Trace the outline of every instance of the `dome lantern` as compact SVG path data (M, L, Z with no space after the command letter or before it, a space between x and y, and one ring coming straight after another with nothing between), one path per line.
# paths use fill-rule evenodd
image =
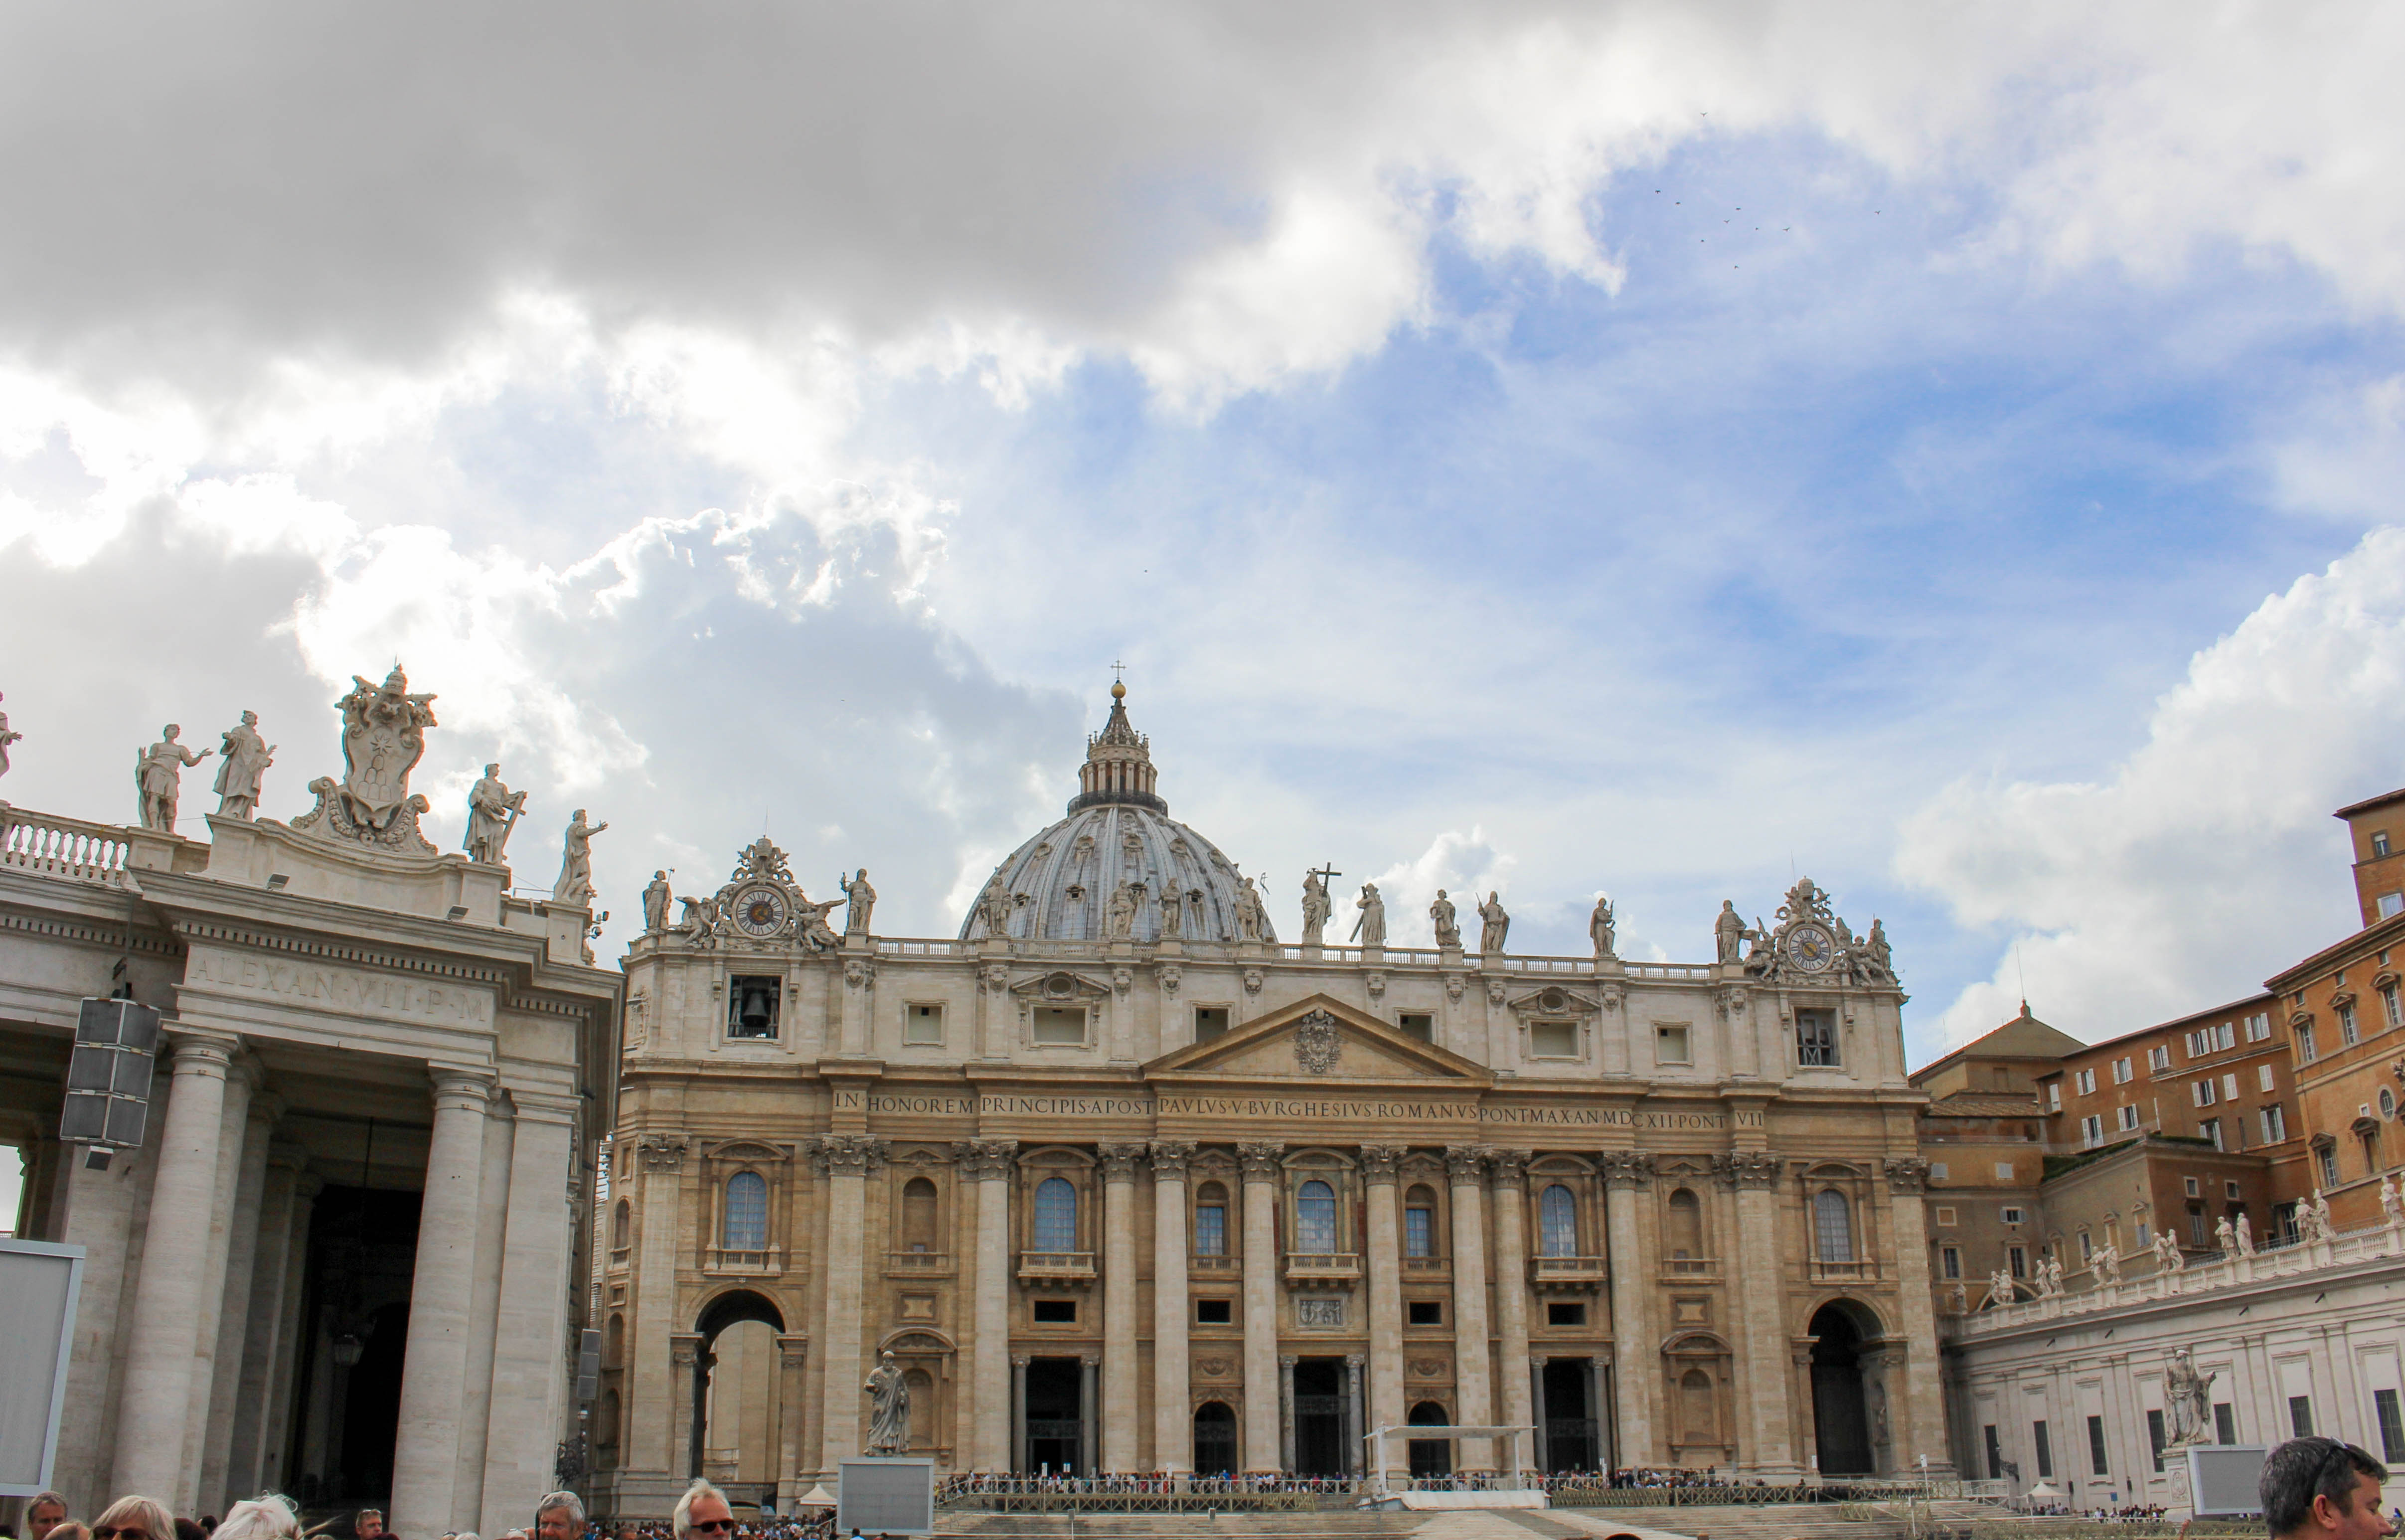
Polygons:
M1116 805L1138 806L1165 814L1167 803L1156 793L1157 772L1149 757L1148 739L1132 729L1125 708L1125 684L1115 682L1111 689L1113 703L1104 729L1090 737L1087 758L1079 772L1080 792L1066 805L1069 814L1092 806Z

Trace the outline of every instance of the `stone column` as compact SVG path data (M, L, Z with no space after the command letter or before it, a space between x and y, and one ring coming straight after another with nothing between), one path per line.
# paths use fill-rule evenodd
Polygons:
M1137 1162L1146 1154L1142 1144L1103 1144L1099 1150L1104 1176L1103 1284L1104 1338L1100 1469L1111 1472L1131 1472L1137 1468L1138 1420L1138 1335L1135 1248L1135 1176Z
M1278 1337L1279 1325L1275 1220L1282 1145L1275 1143L1242 1143L1238 1147L1243 1186L1244 1403L1244 1469L1248 1473L1276 1473L1286 1468L1281 1463Z
M485 1120L493 1081L484 1074L436 1067L432 1071L433 1118L412 1283L394 1460L389 1522L396 1533L441 1533L451 1525L463 1405L469 1393L466 1372L484 1163Z
M288 1464L296 1369L310 1347L303 1321L307 1249L316 1196L323 1186L322 1179L304 1170L294 1178L287 1247L287 1281L280 1320L274 1335L274 1358L268 1383L259 1470L253 1491L282 1491L291 1485Z
M626 1469L674 1477L682 1470L684 1455L675 1443L668 1338L685 1323L676 1315L675 1281L679 1259L685 1250L681 1208L689 1141L683 1134L642 1133L628 1141L640 1179L627 1183L635 1194L636 1253L628 1313L630 1325L624 1394L629 1416L623 1449Z
M568 1334L570 1263L576 1251L580 1206L590 1197L572 1159L582 1099L571 1096L512 1089L514 1118L483 1498L481 1533L517 1523L554 1485L554 1471L570 1396L572 1344ZM482 1153L471 1143L471 1159Z
M1550 1452L1548 1445L1549 1403L1542 1381L1547 1359L1541 1355L1533 1355L1526 1361L1526 1369L1529 1388L1531 1414L1528 1420L1535 1432L1528 1436L1527 1449L1530 1468L1541 1472L1548 1468Z
M1016 1141L984 1141L954 1144L955 1155L977 1197L971 1361L964 1426L975 1431L971 1469L997 1473L1023 1468L1023 1392L1012 1371L1013 1359L1009 1351L1010 1309L1014 1290L1009 1211L1010 1183L1015 1169Z
M1095 1354L1080 1354L1081 1374L1079 1462L1087 1475L1097 1471L1098 1431L1094 1412L1098 1396L1099 1364Z
M1154 1372L1154 1468L1174 1474L1189 1472L1191 1460L1190 1410L1190 1306L1188 1285L1189 1241L1186 1165L1196 1148L1191 1142L1156 1141L1150 1147L1155 1196Z
M1281 1466L1291 1472L1295 1466L1294 1372L1298 1360L1297 1355L1280 1354L1277 1360Z
M862 1402L865 1247L865 1193L867 1178L883 1173L889 1141L867 1136L830 1135L810 1141L814 1170L828 1187L828 1225L825 1240L825 1389L822 1409L822 1461L829 1466L859 1454Z
M1793 1478L1802 1474L1791 1435L1788 1362L1790 1342L1782 1322L1785 1309L1783 1270L1778 1246L1776 1189L1781 1160L1767 1152L1738 1152L1718 1157L1715 1164L1721 1185L1732 1194L1736 1210L1733 1299L1743 1362L1739 1386L1745 1472L1775 1480Z
M460 1418L451 1529L471 1533L479 1528L486 1452L490 1438L491 1394L501 1275L506 1243L507 1204L491 1199L508 1190L514 1137L514 1118L507 1099L489 1092L484 1123L483 1159L472 1285L470 1299L464 1382L468 1392ZM627 1451L622 1412L620 1449L622 1463ZM613 1170L612 1193L618 1190L625 1174Z
M1525 1238L1526 1197L1525 1169L1533 1154L1526 1150L1499 1150L1493 1153L1491 1167L1495 1243L1494 1284L1500 1367L1500 1422L1524 1427L1533 1421L1529 1378L1528 1295ZM1503 1443L1495 1449L1498 1467L1514 1461L1516 1444Z
M235 1393L231 1407L222 1487L232 1500L266 1490L261 1481L262 1435L266 1424L277 1340L284 1321L286 1290L299 1277L292 1244L292 1212L295 1185L307 1155L298 1145L279 1144L268 1151L261 1141L266 1158L257 1226L257 1238Z
M1025 1472L1028 1468L1026 1428L1026 1370L1030 1361L1028 1355L1013 1354L1008 1357L1008 1414L1006 1433L1008 1442L1008 1459L1005 1470Z
M1605 1173L1611 1323L1618 1422L1615 1455L1624 1466L1658 1464L1653 1428L1654 1383L1659 1377L1646 1301L1654 1288L1645 1267L1639 1234L1639 1193L1650 1187L1653 1160L1649 1153L1610 1150L1599 1157Z
M250 1098L229 1223L229 1238L209 1405L200 1449L199 1503L204 1510L219 1513L258 1489L233 1486L228 1478L234 1437L245 1404L243 1385L252 1318L254 1283L262 1242L262 1224L270 1139L283 1105L272 1093L260 1091Z
M686 1482L700 1474L693 1458L693 1443L696 1430L696 1414L702 1391L701 1365L703 1340L698 1333L675 1333L669 1338L672 1449L670 1473L676 1482Z
M789 1334L778 1336L780 1418L776 1478L781 1510L788 1513L805 1487L799 1477L806 1404L808 1337Z
M1447 1149L1446 1159L1451 1186L1456 1406L1456 1420L1464 1424L1485 1424L1493 1421L1492 1412L1486 1242L1483 1197L1487 1151L1457 1145ZM1492 1440L1466 1440L1459 1446L1465 1469L1495 1468Z
M1344 1451L1344 1472L1357 1479L1365 1474L1362 1447L1365 1431L1361 1425L1364 1354L1346 1354L1342 1432Z
M1368 1428L1402 1425L1406 1415L1402 1337L1401 1263L1399 1229L1398 1174L1405 1148L1398 1145L1363 1146L1358 1154L1365 1184L1368 1257ZM1380 1448L1391 1442L1396 1452L1381 1457L1390 1474L1408 1470L1407 1451L1399 1441L1383 1440Z
M1899 1470L1918 1475L1917 1458L1926 1456L1932 1477L1951 1477L1954 1473L1946 1434L1939 1355L1936 1348L1924 1214L1924 1196L1929 1162L1915 1156L1887 1158L1884 1164L1890 1185L1893 1228L1892 1244L1898 1266L1900 1307L1907 1359L1903 1376L1905 1413L1895 1433Z
M174 1054L165 1123L158 1146L157 1170L127 1344L111 1493L154 1495L172 1503L178 1492L219 1155L231 1064L239 1038L178 1027L170 1032Z
M188 1389L188 1405L179 1484L172 1500L177 1512L202 1512L204 1463L213 1425L211 1415L217 1397L220 1331L224 1321L229 1265L234 1252L246 1249L236 1218L250 1132L248 1108L261 1079L256 1059L246 1053L233 1058L226 1084L211 1219L193 1351L196 1358Z

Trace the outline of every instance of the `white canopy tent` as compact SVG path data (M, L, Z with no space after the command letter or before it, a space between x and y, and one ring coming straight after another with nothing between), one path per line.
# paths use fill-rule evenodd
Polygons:
M1391 1492L1387 1483L1388 1461L1386 1440L1397 1436L1408 1441L1441 1440L1455 1444L1470 1439L1497 1440L1511 1450L1506 1468L1514 1473L1526 1472L1528 1464L1521 1439L1536 1431L1532 1425L1426 1425L1379 1426L1364 1435L1369 1467L1374 1474L1373 1491L1368 1502L1381 1504L1397 1503L1410 1509L1543 1508L1549 1505L1542 1489L1520 1486L1482 1488L1469 1490Z

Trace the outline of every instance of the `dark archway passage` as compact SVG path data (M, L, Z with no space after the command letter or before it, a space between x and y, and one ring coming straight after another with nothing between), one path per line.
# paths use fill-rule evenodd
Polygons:
M1588 1404L1592 1370L1589 1359L1550 1359L1541 1369L1545 1421L1540 1460L1549 1474L1598 1470L1596 1418Z
M1222 1401L1205 1402L1195 1411L1193 1424L1193 1471L1198 1476L1234 1475L1237 1463L1236 1421L1232 1409Z
M1821 1475L1872 1475L1875 1471L1861 1363L1864 1334L1853 1310L1835 1302L1816 1311L1807 1327L1815 1339L1810 1362L1819 1466Z
M1407 1447L1411 1475L1415 1478L1443 1477L1452 1474L1452 1444L1442 1439L1410 1440ZM1424 1401L1413 1405L1409 1411L1407 1423L1418 1426L1444 1426L1451 1421L1442 1404Z
M751 1290L736 1290L714 1297L704 1309L694 1328L702 1339L697 1350L692 1389L691 1441L685 1453L687 1462L686 1480L703 1475L704 1451L709 1446L710 1389L715 1359L712 1350L721 1334L740 1323L758 1322L781 1336L785 1330L781 1313L772 1300Z
M1077 1358L1032 1358L1025 1371L1027 1468L1032 1472L1078 1475L1087 1474L1082 1467L1084 1362Z
M1344 1447L1343 1362L1333 1358L1302 1358L1293 1368L1293 1403L1295 1421L1295 1474L1314 1476L1345 1475Z

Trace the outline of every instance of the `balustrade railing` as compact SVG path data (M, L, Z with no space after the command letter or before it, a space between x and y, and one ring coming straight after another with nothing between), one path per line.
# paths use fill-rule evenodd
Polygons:
M124 887L131 847L121 828L8 807L0 811L0 866L44 875L104 886Z

